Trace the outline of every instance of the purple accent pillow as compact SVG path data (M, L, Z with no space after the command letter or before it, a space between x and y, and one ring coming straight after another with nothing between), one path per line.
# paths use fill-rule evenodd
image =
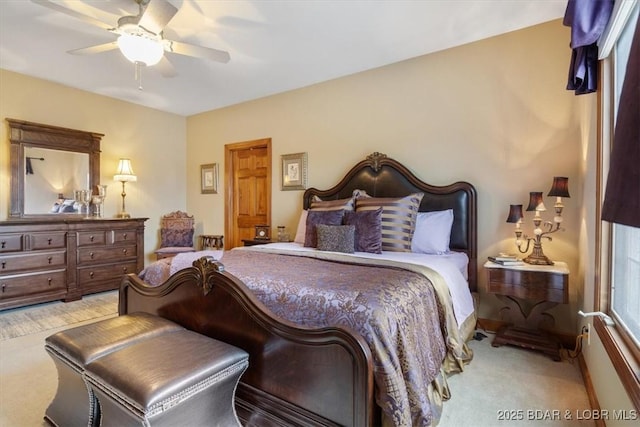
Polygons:
M381 235L382 207L375 210L365 211L345 212L344 225L355 225L355 251L362 252L375 253L380 254L382 251Z
M317 247L317 234L316 227L318 224L333 225L341 225L344 214L343 210L318 211L314 210L309 210L307 215L305 239L304 246L307 247Z

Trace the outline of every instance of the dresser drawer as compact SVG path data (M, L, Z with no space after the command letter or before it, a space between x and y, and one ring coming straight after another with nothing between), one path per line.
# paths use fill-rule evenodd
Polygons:
M42 273L8 276L0 278L0 300L23 296L62 290L66 290L66 270L62 269Z
M66 250L58 250L60 251L27 252L11 255L4 255L0 256L0 274L15 272L23 270L52 268L61 267L66 267Z
M2 234L0 237L0 252L6 252L23 251L23 234Z
M33 250L51 249L58 248L66 248L66 232L48 232L46 233L32 233L30 236L30 249Z
M93 232L77 232L77 246L88 246L105 245L107 241L107 232L103 231L97 231Z
M128 260L137 256L136 247L135 243L130 245L113 246L90 248L82 248L78 250L78 264L93 264L114 261L114 262Z
M135 229L126 229L122 230L114 230L113 235L113 243L117 244L130 242L132 243L136 243L137 234Z
M137 265L136 262L130 262L128 263L122 263L98 266L94 267L85 267L78 269L78 280L82 287L91 287L93 282L99 282L107 280L113 280L115 279L120 280L125 275L129 273L137 273L136 269Z

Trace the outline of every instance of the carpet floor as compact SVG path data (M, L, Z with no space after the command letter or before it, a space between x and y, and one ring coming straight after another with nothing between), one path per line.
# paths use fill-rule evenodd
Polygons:
M490 336L482 341L471 341L470 345L474 352L474 359L461 374L454 375L448 379L452 397L444 404L442 417L437 427L459 427L463 426L490 427L513 424L519 426L595 426L595 422L590 420L568 419L565 415L591 409L578 365L567 361L555 362L543 354L508 346L492 348ZM51 334L69 327L69 325L52 327L53 322L45 322L39 331L0 341L0 426L14 427L39 427L48 425L43 421L44 413L55 393L57 385L57 373L53 362L44 349L44 339ZM90 319L79 321L77 315L71 316L72 326L90 323L96 320L115 316L113 296L108 296L104 312L111 312L105 315L97 313ZM80 300L69 303L53 303L67 310L74 305L82 305ZM40 310L39 305L22 311Z
M118 291L114 290L85 296L80 300L69 303L53 302L0 311L0 341L71 325L117 313Z

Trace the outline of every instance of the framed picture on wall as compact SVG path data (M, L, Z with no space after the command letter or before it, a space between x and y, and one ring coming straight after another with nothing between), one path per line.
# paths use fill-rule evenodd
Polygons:
M304 190L307 186L307 152L302 153L298 153L282 155L282 190Z
M201 165L201 194L217 194L218 180L218 165L216 162L211 164L207 164Z

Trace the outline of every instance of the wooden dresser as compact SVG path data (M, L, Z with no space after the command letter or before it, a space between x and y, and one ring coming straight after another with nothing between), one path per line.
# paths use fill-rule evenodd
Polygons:
M0 222L0 310L37 303L62 299L68 301L80 299L83 295L118 288L123 275L129 273L139 273L144 267L144 223L147 218L117 219L85 219L68 216L63 219L18 219Z

